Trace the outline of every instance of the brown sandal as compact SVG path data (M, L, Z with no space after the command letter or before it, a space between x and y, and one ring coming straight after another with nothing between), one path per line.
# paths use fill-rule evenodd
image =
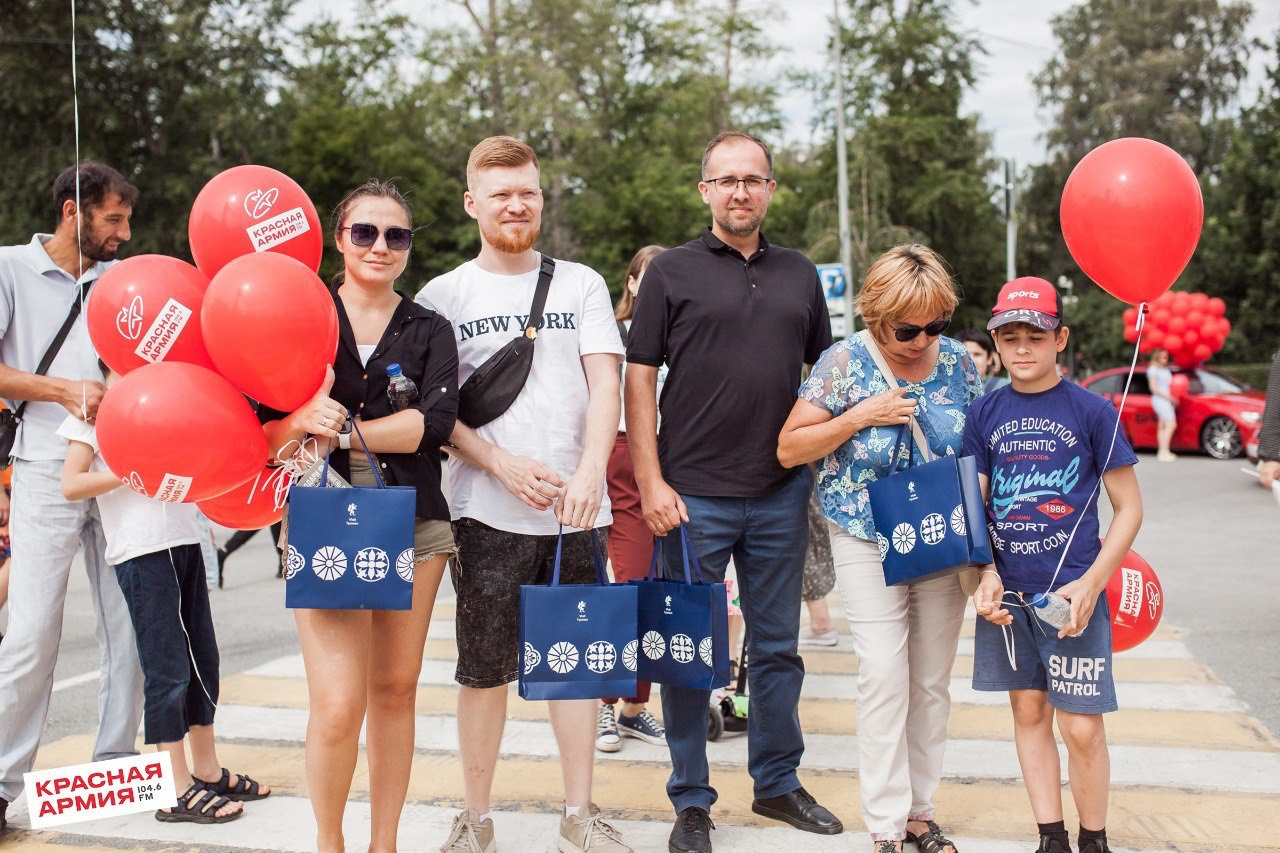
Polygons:
M197 779L196 782L215 794L222 796L234 801L245 802L259 800L270 796L270 792L262 793L260 784L248 776L241 774L235 774L233 785L232 774L225 768L221 768L221 778L216 782L209 782Z
M161 822L208 824L224 823L240 818L244 812L243 806L235 812L221 816L216 813L229 804L231 800L208 789L197 779L177 800L176 805L170 810L157 810L154 817Z

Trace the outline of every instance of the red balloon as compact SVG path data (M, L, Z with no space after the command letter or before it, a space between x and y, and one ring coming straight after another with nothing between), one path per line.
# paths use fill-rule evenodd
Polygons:
M1215 297L1209 299L1205 308L1211 317L1221 317L1225 314L1226 304L1221 298Z
M262 428L247 401L230 383L210 370L194 365L168 361L139 368L116 381L105 395L98 410L96 425L100 452L109 469L139 493L164 501L202 501L224 493L250 479L267 461L267 442Z
M1138 312L1136 308L1131 307L1126 309L1125 309L1122 316L1125 327L1132 327L1136 326Z
M1121 652L1134 648L1152 635L1159 623L1163 612L1163 592L1159 580L1151 566L1135 551L1130 550L1122 561L1119 569L1111 576L1106 589L1109 607L1111 611L1113 652Z
M1168 307L1160 307L1150 311L1149 320L1153 325L1164 327L1169 323L1173 315L1171 311Z
M323 247L323 230L314 206L300 186L285 174L265 166L241 165L224 171L208 182L197 196L190 213L188 229L192 255L197 266L211 279L234 258L263 252L279 253L295 258L313 271L318 271Z
M1184 346L1189 347L1193 347L1201 342L1201 334L1197 328L1188 328L1183 332L1182 337L1184 342Z
M1199 310L1203 310L1207 305L1209 301L1209 297L1204 292L1195 292L1190 295L1190 306Z
M1150 337L1143 337L1138 344L1139 352L1145 355L1150 353L1159 347Z
M1178 400L1185 396L1189 389L1189 377L1184 373L1180 372L1172 375L1170 386L1170 392L1173 397Z
M1073 170L1064 187L1060 212L1063 234L1070 253L1085 273L1113 296L1134 304L1151 300L1168 290L1185 268L1196 249L1203 221L1203 202L1197 177L1179 154L1158 142L1140 138L1124 138L1105 143L1087 154Z
M1166 327L1168 332L1176 334L1181 334L1186 330L1188 323L1186 319L1182 316L1173 316L1167 322Z
M1134 328L1130 327L1126 327L1123 332L1125 340L1131 343L1138 341L1138 331Z
M1202 363L1209 359L1214 354L1215 349L1204 343L1195 346L1192 357L1196 364Z
M1186 312L1185 319L1188 326L1192 328L1199 328L1205 321L1206 317L1203 310L1192 308Z
M1230 333L1232 326L1231 322L1224 317L1219 320L1219 330L1224 338Z
M1172 293L1169 303L1172 307L1175 313L1182 313L1190 309L1191 301L1188 293L1184 291L1178 291Z
M249 480L224 494L198 503L199 508L214 522L225 527L244 530L259 529L276 523L282 519L290 482L284 468L265 467Z
M200 326L200 309L209 281L198 269L178 259L161 255L140 255L123 260L104 273L92 287L85 308L86 320L91 340L100 357L115 372L123 375L140 366L165 360L190 363L213 369L214 365L205 346Z
M219 371L246 395L277 410L293 411L310 399L321 386L327 366L334 362L338 340L338 321L333 299L318 277L298 261L280 254L262 253L234 259L213 278L202 308L202 323L207 347Z
M1162 329L1149 327L1144 332L1144 340L1149 340L1153 347L1158 347L1163 345L1166 335Z
M1164 338L1163 347L1171 353L1174 353L1182 348L1183 344L1183 340L1179 335L1173 334L1169 334Z

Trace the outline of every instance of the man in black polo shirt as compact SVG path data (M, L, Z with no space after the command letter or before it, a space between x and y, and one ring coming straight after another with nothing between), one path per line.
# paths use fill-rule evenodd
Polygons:
M648 266L630 332L625 386L628 431L644 516L659 537L685 522L705 576L722 579L730 556L735 560L742 606L750 631L751 713L749 717L749 768L754 780L754 812L818 833L841 833L843 825L801 787L796 771L804 748L797 710L805 670L797 649L803 567L808 537L806 506L813 482L809 468L784 469L776 456L778 434L793 404L804 364L813 364L833 341L823 292L814 264L797 251L770 245L759 231L775 186L769 148L748 133L718 134L706 147L699 190L712 211L713 225L695 240L657 256ZM709 691L663 687L663 713L674 770L666 788L678 815L669 843L674 853L711 851L709 809L716 799L705 755ZM665 361L670 366L662 398L662 433L656 436L656 371ZM673 570L679 549L667 549Z

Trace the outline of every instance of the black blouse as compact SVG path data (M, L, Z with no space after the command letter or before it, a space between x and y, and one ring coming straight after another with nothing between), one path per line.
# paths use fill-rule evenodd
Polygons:
M416 512L417 518L450 520L450 512L441 488L440 448L448 440L456 421L458 406L458 356L454 329L442 316L401 295L401 300L366 366L362 364L351 324L336 288L330 288L339 321L339 340L334 363L335 381L329 396L365 422L394 414L387 396L387 364L399 363L405 376L417 384L425 428L417 451L410 453L377 452L379 472L388 485L411 486L417 489ZM345 478L350 478L349 453L363 453L354 448L350 451L334 450L330 465ZM263 409L263 422L284 417L284 413Z

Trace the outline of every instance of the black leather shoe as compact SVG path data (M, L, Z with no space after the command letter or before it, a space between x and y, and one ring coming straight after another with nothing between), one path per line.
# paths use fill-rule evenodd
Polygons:
M709 832L715 828L707 810L692 806L684 809L679 813L669 839L669 853L711 853L712 847Z
M6 815L9 802L0 797L0 834L3 834L7 828L7 819Z
M843 830L842 822L814 799L804 788L800 787L790 792L776 797L753 800L752 811L766 817L786 822L799 829L810 832L829 835L840 834Z

